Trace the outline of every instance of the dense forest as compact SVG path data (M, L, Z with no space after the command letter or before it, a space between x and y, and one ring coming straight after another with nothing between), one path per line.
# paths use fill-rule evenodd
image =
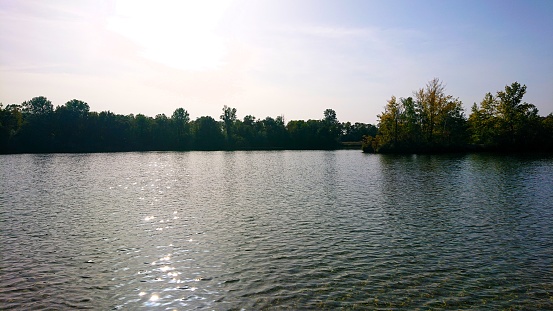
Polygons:
M19 104L8 105L4 108L0 103L0 153L84 152L146 151L153 150L237 150L290 149L333 149L340 148L343 142L358 142L358 149L363 136L376 136L377 128L373 125L361 123L340 123L333 109L324 110L324 117L319 120L298 120L290 121L286 124L283 117L259 119L249 114L241 120L236 117L237 109L224 106L219 121L207 115L191 120L187 111L182 108L176 109L170 117L160 114L152 118L141 114L135 115L121 115L106 111L98 113L89 111L89 105L85 102L75 99L55 108L47 98L40 96Z
M379 115L378 133L375 137L369 135L364 138L362 147L364 152L396 153L425 153L461 151L506 151L510 152L531 151L553 151L553 114L543 117L539 116L537 107L522 100L526 92L526 86L515 82L493 95L487 92L481 103L473 105L468 120L465 116L461 100L445 93L445 87L439 79L433 79L424 87L414 92L412 97L397 99L394 95L388 101L383 112Z
M293 120L286 123L283 117L259 119L248 114L241 120L237 118L235 108L224 106L218 120L206 115L191 121L187 111L183 108L176 109L170 117L160 114L153 118L141 114L119 115L109 111L91 112L88 103L75 99L55 108L47 98L42 96L33 98L20 104L0 105L0 153L85 152L145 151L156 150L253 150L276 149L335 149L347 146L362 146L363 152L396 153L413 153L471 151L553 151L553 113L541 118L535 106L522 101L527 87L516 82L509 85L495 95L488 93L479 105L475 103L468 118L465 115L462 103L459 99L445 93L445 87L439 79L433 79L424 87L414 92L412 97L402 98L391 97L378 119L378 126L362 123L339 122L334 109L326 109L321 120Z

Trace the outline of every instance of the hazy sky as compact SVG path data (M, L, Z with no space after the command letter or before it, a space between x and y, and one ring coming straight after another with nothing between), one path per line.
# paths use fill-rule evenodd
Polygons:
M374 123L390 96L407 97L435 76L445 82L447 93L462 100L469 114L472 103L481 101L487 91L494 93L515 81L528 85L525 101L535 104L543 116L553 112L553 1L466 0L416 1L346 1L300 0L142 1L130 0L50 1L0 0L0 102L6 104L22 102L36 96L47 96L56 107L74 98L86 101L94 112L107 110L121 114L170 115L178 106L187 109L193 119L206 114L218 119L223 105L236 107L239 119L248 114L261 118L284 115L285 120L322 118L324 109L334 108L340 121Z

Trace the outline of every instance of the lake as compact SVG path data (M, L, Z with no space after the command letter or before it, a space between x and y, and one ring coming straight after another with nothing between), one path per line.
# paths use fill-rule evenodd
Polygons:
M174 152L71 154L0 155L0 309L45 310L93 309L98 310L160 310L361 309L523 309L528 310L553 309L553 157L544 155L493 155L489 154L397 156L365 154L355 150L328 151Z

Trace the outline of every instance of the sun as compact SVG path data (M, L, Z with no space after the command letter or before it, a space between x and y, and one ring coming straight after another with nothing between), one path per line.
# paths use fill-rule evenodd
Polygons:
M231 0L198 1L154 1L117 0L115 10L116 14L108 21L108 29L128 38L138 45L140 50L140 56L173 68L193 71L214 70L220 67L227 52L225 41L217 32L218 25L226 10L231 5Z

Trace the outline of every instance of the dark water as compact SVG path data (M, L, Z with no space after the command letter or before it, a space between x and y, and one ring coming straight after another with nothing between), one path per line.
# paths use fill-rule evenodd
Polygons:
M534 310L553 309L553 158L544 156L498 156L481 154L452 156L392 156L368 155L355 151L285 151L277 152L222 152L31 155L0 155L0 266L0 309L190 310L329 309L515 309Z

